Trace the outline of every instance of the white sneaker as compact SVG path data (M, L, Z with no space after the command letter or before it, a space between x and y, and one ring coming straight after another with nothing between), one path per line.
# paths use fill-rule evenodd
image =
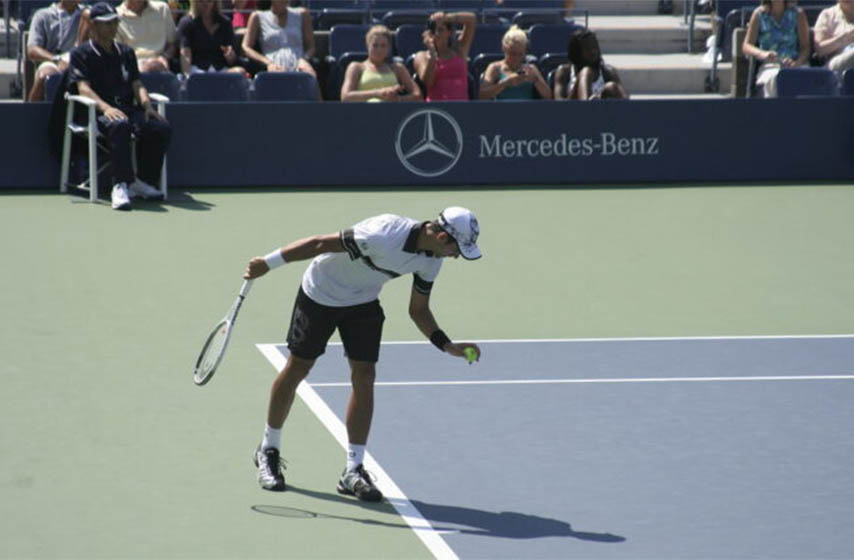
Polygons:
M111 195L112 204L112 208L116 210L131 210L131 204L126 183L122 182L114 185Z
M136 198L140 197L146 200L163 200L163 193L151 185L138 179L137 179L130 185L129 190L132 196Z

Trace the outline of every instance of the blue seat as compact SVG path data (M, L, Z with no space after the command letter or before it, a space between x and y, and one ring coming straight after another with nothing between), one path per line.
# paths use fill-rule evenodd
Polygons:
M779 97L818 96L834 96L839 94L839 84L835 73L827 68L819 67L806 67L802 68L782 68L777 76L777 91Z
M318 85L314 77L304 72L260 72L254 78L254 100L259 101L316 101L318 97Z
M364 25L370 23L370 15L368 10L363 8L341 9L335 9L325 8L316 15L316 28L323 30L331 29L339 25Z
M245 76L239 73L219 72L191 74L186 83L186 100L198 102L238 102L247 100L249 83Z
M844 72L842 80L842 91L843 95L850 96L854 96L854 69L849 69Z
M563 0L504 0L502 7L510 9L522 10L527 9L545 9L558 10L563 9Z
M337 60L343 54L347 52L364 52L366 49L366 41L365 37L370 27L367 25L353 25L344 24L334 26L331 30L329 36L329 55Z
M424 49L423 39L422 35L425 28L425 25L405 24L398 27L395 34L395 54L405 60L417 52Z
M406 10L437 11L437 6L435 0L373 0L371 4L371 11L381 14L391 11Z
M566 52L562 53L558 52L559 53L547 53L539 58L537 64L543 76L547 75L559 66L568 62L569 60Z
M472 59L470 65L470 70L475 79L479 81L488 66L493 62L501 60L504 58L504 54L500 52L494 52L492 53L481 53Z
M429 17L436 10L428 9L400 9L385 12L381 17L382 24L391 29L396 29L403 25L420 25L423 30ZM375 17L379 12L375 12Z
M336 62L330 69L330 73L327 77L326 90L326 99L336 100L340 99L340 94L347 68L353 61L362 61L366 59L368 55L366 51L358 51L356 52L348 52L341 55Z
M181 85L176 75L169 72L145 72L140 74L140 78L146 89L150 92L159 93L167 97L172 101L176 101L180 100Z
M477 26L472 44L469 53L469 57L473 58L482 53L492 53L501 51L501 41L509 26L501 24L483 24Z
M554 25L559 25L566 24L562 10L550 11L521 10L513 16L511 23L523 29L527 29L537 24Z
M547 25L539 24L531 27L529 31L529 52L538 58L548 53L567 54L569 40L573 33L583 28L582 26L569 24L563 25Z

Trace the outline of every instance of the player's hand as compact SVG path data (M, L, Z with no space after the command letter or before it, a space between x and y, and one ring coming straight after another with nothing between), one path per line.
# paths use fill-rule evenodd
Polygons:
M765 51L763 61L768 62L776 62L778 58L778 55L776 51Z
M251 259L243 276L244 279L253 279L262 276L268 272L269 268L263 257L255 257Z
M481 352L478 346L473 343L461 342L463 343L451 343L446 345L444 349L446 352L454 356L463 358L469 360L469 364L480 359ZM473 357L471 354L472 350L474 352ZM469 356L466 355L468 352Z

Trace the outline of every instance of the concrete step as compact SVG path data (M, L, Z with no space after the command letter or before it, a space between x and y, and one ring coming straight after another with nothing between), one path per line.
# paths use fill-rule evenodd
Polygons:
M689 51L689 29L680 16L666 15L648 15L644 16L589 16L589 28L596 33L603 53L615 52L628 53L676 53ZM692 44L694 53L704 50L706 38L711 34L711 27L707 23L695 26Z
M616 68L625 87L630 94L705 94L706 79L709 73L709 64L703 62L703 53L693 54L684 53L670 54L619 54L605 53L604 60ZM720 82L720 92L730 92L732 65L728 63L719 63L718 68L718 78Z
M591 15L653 15L658 13L658 0L575 0L574 5L574 10L585 10Z

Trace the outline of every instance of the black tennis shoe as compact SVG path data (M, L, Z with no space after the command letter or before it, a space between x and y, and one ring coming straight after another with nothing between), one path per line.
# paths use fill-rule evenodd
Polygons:
M259 444L253 455L253 460L256 467L258 467L258 482L263 489L280 492L286 489L284 477L282 473L282 463L278 449L272 447L262 450Z
M355 469L349 471L345 469L337 485L337 490L340 494L353 495L360 500L372 502L378 502L383 499L383 495L373 483L369 474L364 470L363 465L359 464Z

